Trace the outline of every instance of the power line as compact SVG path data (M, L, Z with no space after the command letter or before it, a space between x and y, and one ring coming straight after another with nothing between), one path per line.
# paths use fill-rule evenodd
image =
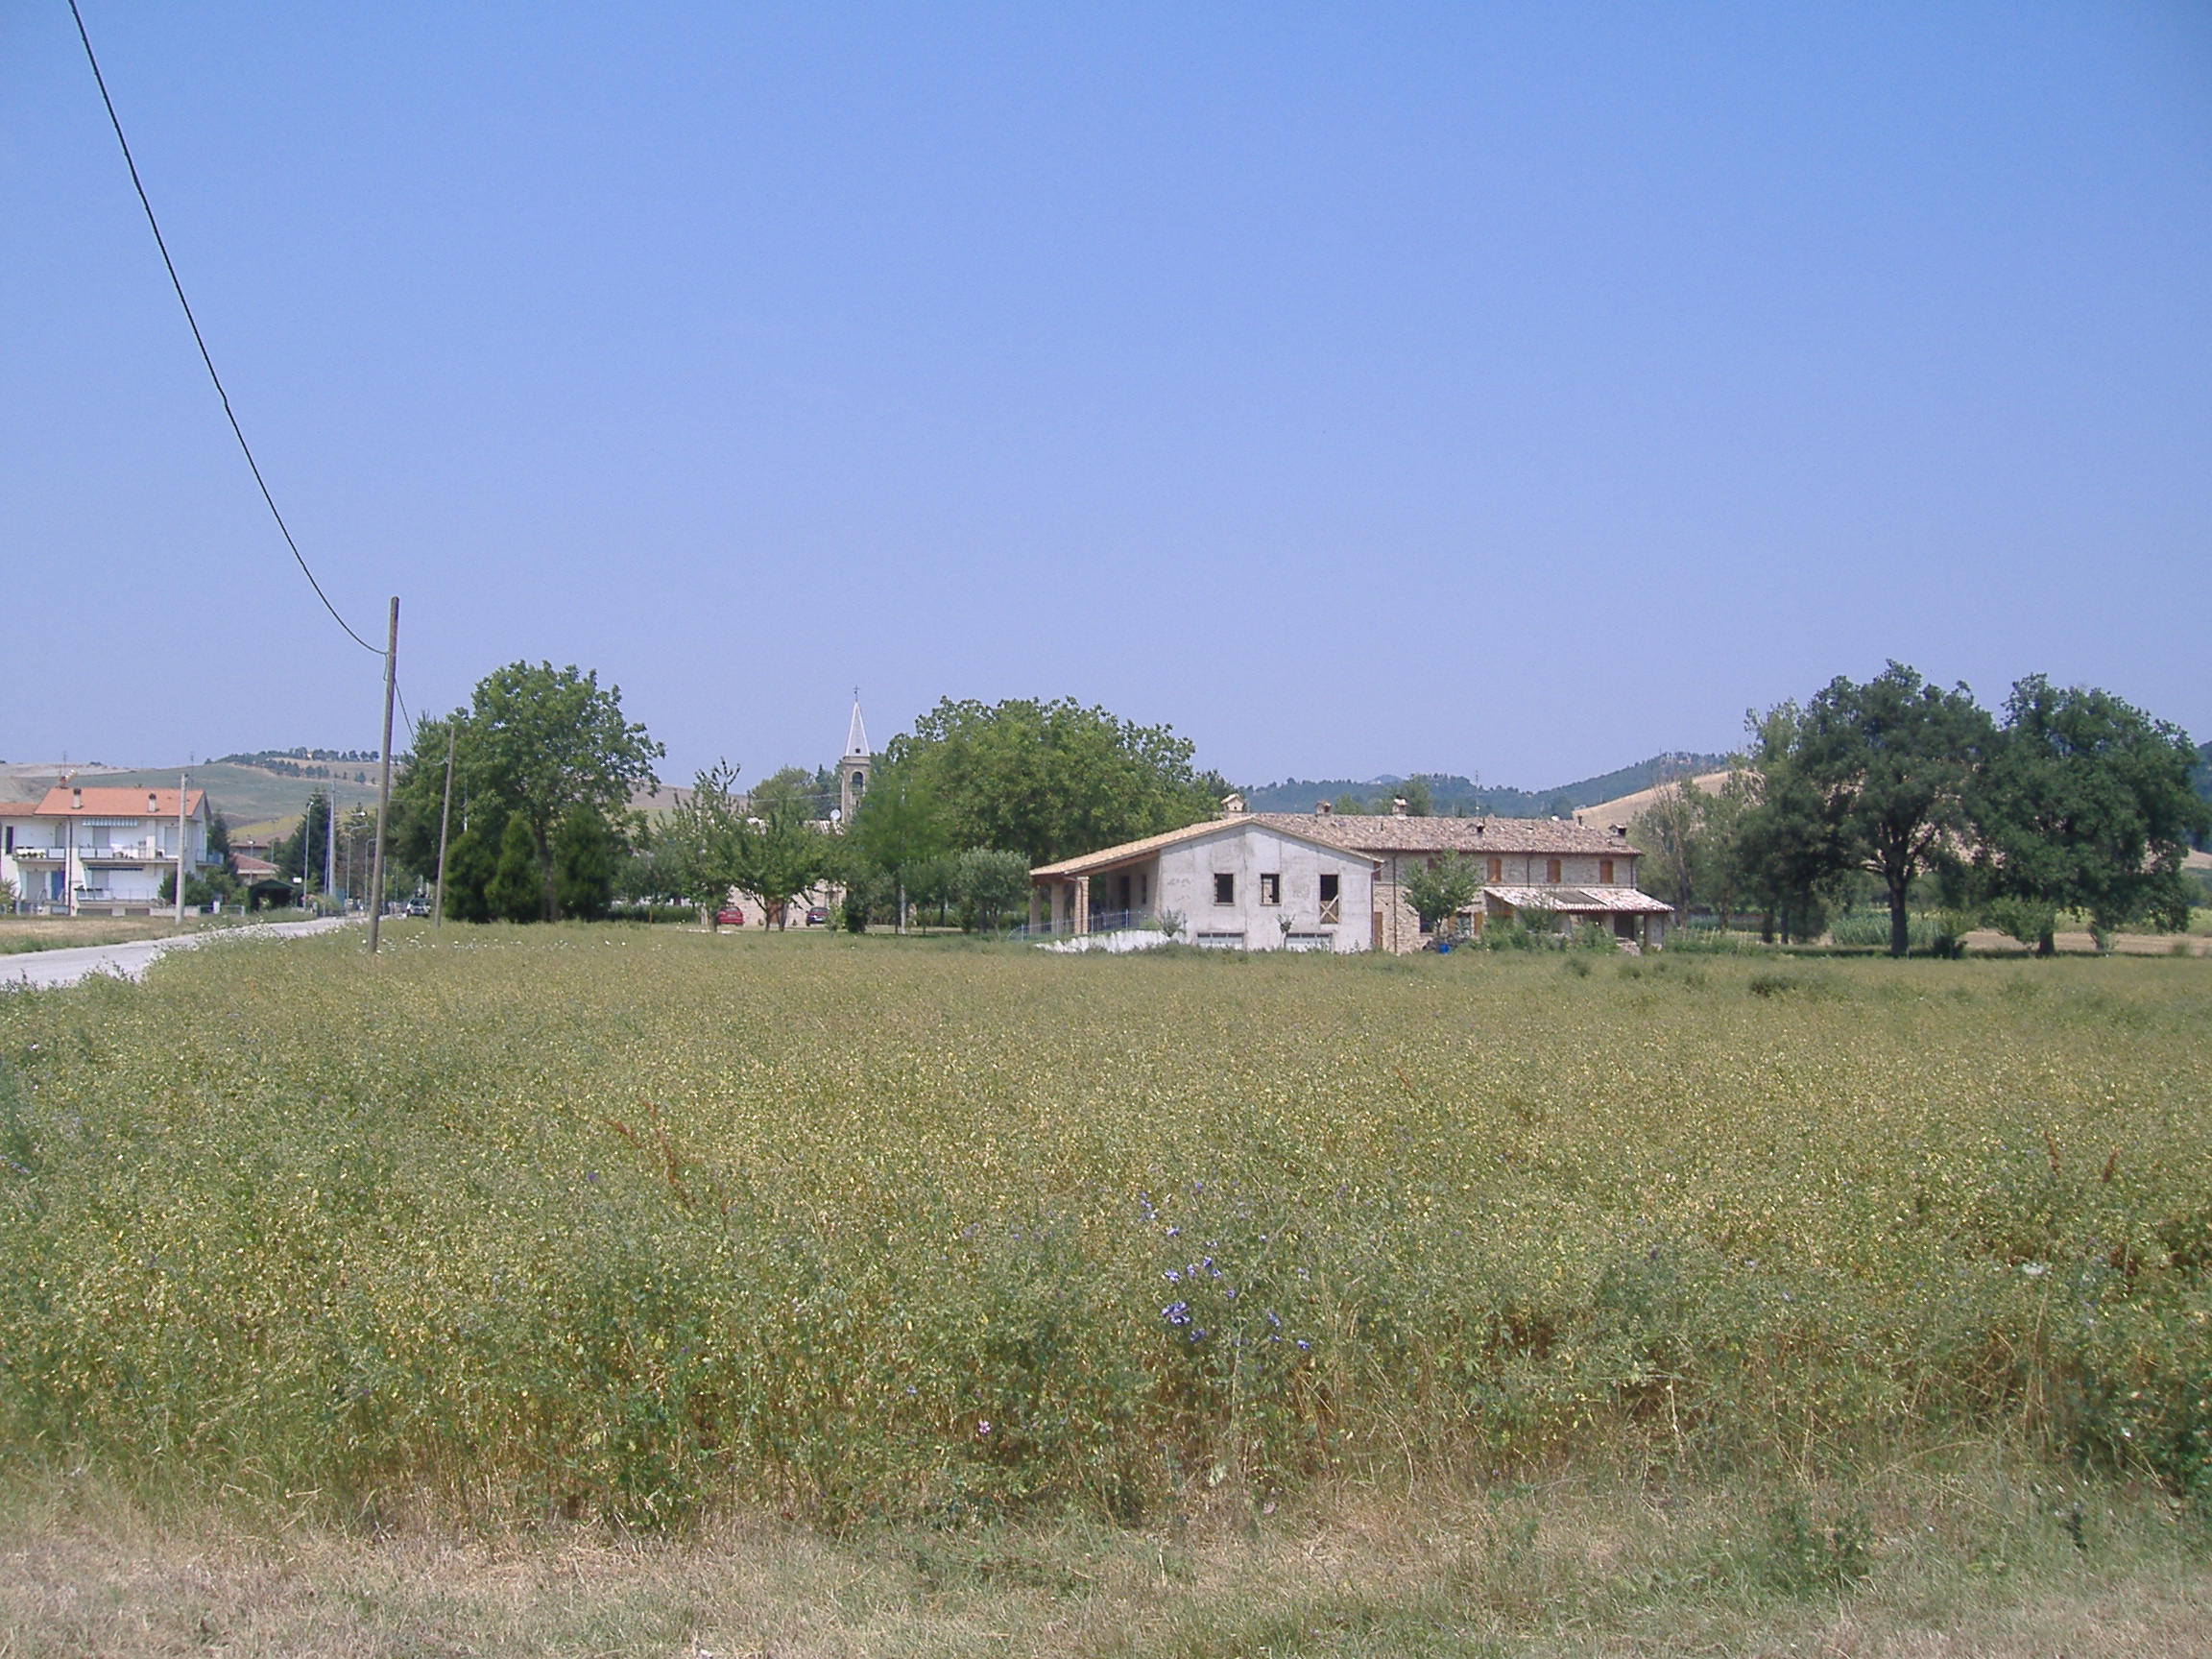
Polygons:
M72 15L145 215L206 369L237 442L264 499L294 558L327 612L349 637L365 649L380 657L384 653L358 635L335 609L305 560L280 514L233 411L174 265L107 88L76 0L69 0Z

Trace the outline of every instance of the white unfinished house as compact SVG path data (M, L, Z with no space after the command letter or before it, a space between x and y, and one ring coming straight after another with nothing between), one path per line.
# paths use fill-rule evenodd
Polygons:
M1182 941L1217 949L1353 951L1368 949L1367 920L1373 906L1373 860L1306 832L1302 818L1289 824L1258 815L1232 815L1032 870L1030 931L1076 937L1142 927L1172 928Z
M1350 815L1242 813L1232 801L1218 819L1032 870L1031 933L1069 937L1147 926L1219 949L1415 951L1431 941L1403 888L1411 870L1456 854L1470 861L1480 885L1475 901L1452 923L1452 931L1478 934L1488 921L1518 919L1565 927L1599 923L1623 944L1650 950L1663 944L1672 907L1636 888L1637 853L1621 827L1597 828L1554 820Z

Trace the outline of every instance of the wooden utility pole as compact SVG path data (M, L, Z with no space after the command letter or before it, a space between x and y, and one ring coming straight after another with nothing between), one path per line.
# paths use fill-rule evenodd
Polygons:
M184 887L186 877L186 818L185 798L187 774L180 772L178 832L177 869L175 902L175 923L180 929L184 912Z
M391 773L391 751L396 684L396 659L400 599L395 594L390 600L378 799L370 901L370 950L373 956L378 950L385 867L386 823Z
M434 931L442 923L451 791L457 725L448 729L448 754L446 759L441 823L435 901L432 918Z

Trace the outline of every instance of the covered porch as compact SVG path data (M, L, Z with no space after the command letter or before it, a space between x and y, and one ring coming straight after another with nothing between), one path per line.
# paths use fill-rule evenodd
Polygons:
M1609 928L1617 941L1642 950L1661 948L1673 907L1633 887L1618 886L1485 886L1480 891L1485 919L1526 920L1537 914L1551 917L1563 929L1593 922Z
M1148 926L1156 915L1160 861L1155 852L1121 861L1075 861L1081 868L1051 867L1033 872L1025 936L1038 938L1077 936L1124 930Z

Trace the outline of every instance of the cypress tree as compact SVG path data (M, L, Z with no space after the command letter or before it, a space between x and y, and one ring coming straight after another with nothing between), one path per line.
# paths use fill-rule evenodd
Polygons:
M613 894L613 864L612 840L603 817L589 806L573 807L562 822L554 847L556 900L561 916L587 921L604 919Z
M485 923L493 919L486 892L497 869L497 844L486 832L486 826L479 824L453 840L448 849L445 902L446 919L471 923Z
M544 883L528 817L519 809L511 814L499 842L495 868L485 891L487 906L493 918L517 923L529 923L544 919Z

